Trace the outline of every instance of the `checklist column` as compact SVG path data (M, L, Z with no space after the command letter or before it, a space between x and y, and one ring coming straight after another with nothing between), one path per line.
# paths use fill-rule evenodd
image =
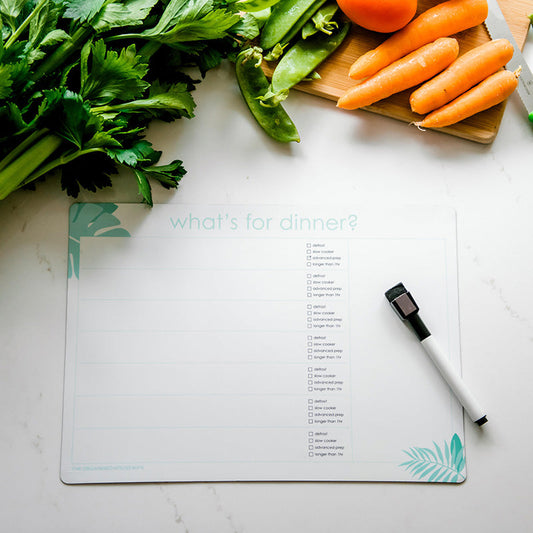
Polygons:
M350 423L351 393L349 377L349 337L347 285L347 253L345 242L332 241L309 241L305 243L305 331L305 368L307 400L307 427L312 426L312 430L307 431L306 449L309 460L318 461L341 461L347 454L350 443Z

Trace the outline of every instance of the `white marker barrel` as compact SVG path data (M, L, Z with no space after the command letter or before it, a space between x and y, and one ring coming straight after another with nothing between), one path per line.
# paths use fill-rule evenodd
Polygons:
M432 335L430 335L420 342L432 360L471 419L479 425L483 424L487 421L485 413L475 398L467 388L459 373L454 367L445 353L440 347Z

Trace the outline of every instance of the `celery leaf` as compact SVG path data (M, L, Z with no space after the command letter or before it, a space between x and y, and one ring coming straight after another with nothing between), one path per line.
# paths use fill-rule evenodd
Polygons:
M85 22L95 17L106 3L108 0L67 0L64 2L67 7L63 16L68 19L72 19L76 21Z
M119 173L112 160L107 157L105 153L91 153L78 158L70 162L62 167L61 182L62 189L66 191L69 196L77 197L81 188L94 192L99 189L111 186L111 175Z
M11 96L12 91L12 87L13 81L11 76L12 66L10 65L0 64L0 99L6 99Z
M19 16L26 2L25 0L0 0L0 14L10 18L14 19Z
M158 0L132 0L121 3L107 3L91 24L97 32L103 32L111 29L120 27L141 25L152 9L158 2Z
M179 160L175 160L166 165L151 166L143 169L147 176L150 178L158 180L165 188L175 188L186 172L181 161Z
M139 113L147 115L151 118L157 118L167 121L173 120L184 116L191 119L194 115L195 103L185 83L177 83L171 86L161 85L156 81L151 85L149 96L146 98L134 100L120 104L94 107L92 111L98 114L110 114L119 112L130 113Z
M143 198L144 202L148 204L151 208L153 206L153 202L152 198L151 187L147 177L145 173L139 168L134 168L133 171L137 181L138 185L139 192Z
M141 33L142 36L167 44L194 41L200 41L224 38L228 34L228 30L241 20L241 16L237 13L233 13L225 9L214 9L212 0L171 0L156 26Z
M92 56L92 64L87 76L83 81L80 92L83 97L95 105L104 105L115 99L125 101L137 98L151 85L143 79L148 69L148 65L142 62L141 57L136 54L136 46L132 44L118 52L114 50L107 50L104 40L99 40L91 46Z
M153 149L151 143L145 140L142 140L137 142L132 146L128 148L110 148L106 151L111 157L119 163L125 165L132 167L136 167L144 163L154 164L158 161L161 154Z

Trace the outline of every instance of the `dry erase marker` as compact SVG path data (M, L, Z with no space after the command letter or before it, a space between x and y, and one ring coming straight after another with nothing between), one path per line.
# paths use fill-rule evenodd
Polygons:
M419 308L411 295L401 282L384 293L386 297L401 319L408 322L427 353L442 375L471 419L480 426L487 422L486 414L464 383L461 377L449 360L446 354L440 347L418 314Z

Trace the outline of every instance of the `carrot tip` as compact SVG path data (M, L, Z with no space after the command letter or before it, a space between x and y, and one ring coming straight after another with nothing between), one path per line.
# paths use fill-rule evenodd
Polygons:
M421 131L426 131L426 129L421 126L422 122L420 121L418 122L411 122L410 125L414 125L415 126Z
M339 98L335 106L341 109L350 109L349 105L347 105L345 97L344 96L340 98Z

